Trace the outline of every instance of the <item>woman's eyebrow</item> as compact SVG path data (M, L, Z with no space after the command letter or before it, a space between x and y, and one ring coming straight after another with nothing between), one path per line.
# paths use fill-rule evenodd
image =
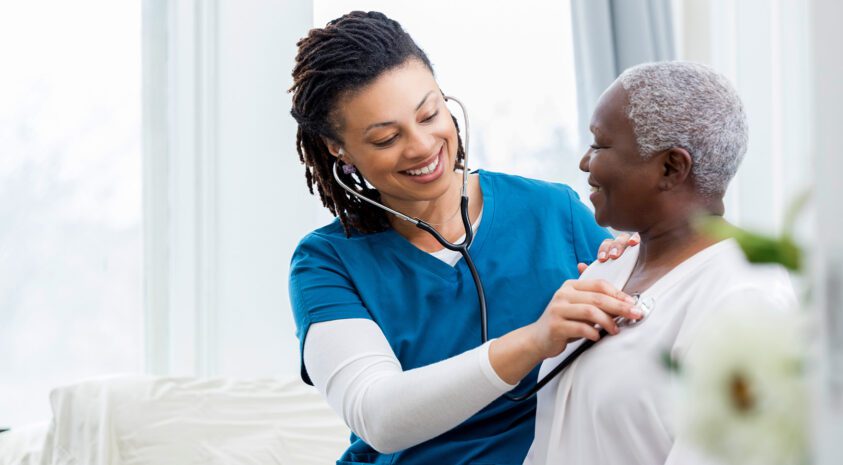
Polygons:
M395 121L388 121L384 122L376 123L370 125L364 129L364 134L368 133L370 130L386 126L397 124L397 122Z
M427 100L430 95L435 91L431 90L425 95L421 101L417 106L415 110L418 111L424 104Z
M373 129L393 125L398 123L395 121L387 121L385 122L375 123L366 127L364 130L364 134ZM426 94L414 110L417 111L425 104L427 100L434 91L432 90Z

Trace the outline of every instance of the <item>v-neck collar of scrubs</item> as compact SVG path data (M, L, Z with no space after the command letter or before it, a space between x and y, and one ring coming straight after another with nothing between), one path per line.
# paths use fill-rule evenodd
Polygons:
M413 260L425 264L425 267L446 280L450 280L457 274L461 273L461 268L466 267L465 261L461 260L452 266L435 257L429 253L418 248L392 228L384 232L386 238L391 241L398 250ZM483 201L483 217L475 232L473 242L468 249L470 254L480 254L487 238L493 232L495 215L495 199L493 182L484 170L477 170Z

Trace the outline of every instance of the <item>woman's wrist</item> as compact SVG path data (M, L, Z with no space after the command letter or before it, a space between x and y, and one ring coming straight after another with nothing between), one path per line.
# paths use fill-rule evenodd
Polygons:
M493 341L489 348L489 361L496 374L504 381L509 384L517 384L537 365L543 361L543 356L535 342L533 335L534 325L529 325L513 331Z

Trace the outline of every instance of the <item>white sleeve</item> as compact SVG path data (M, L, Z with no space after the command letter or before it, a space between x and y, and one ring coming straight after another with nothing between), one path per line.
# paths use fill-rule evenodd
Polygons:
M416 445L433 438L455 427L515 386L507 384L496 374L489 360L489 343L437 363L404 372L381 329L373 321L365 319L343 319L313 324L308 330L303 351L304 364L311 379L330 405L345 421L350 428L370 446L383 453L390 453Z

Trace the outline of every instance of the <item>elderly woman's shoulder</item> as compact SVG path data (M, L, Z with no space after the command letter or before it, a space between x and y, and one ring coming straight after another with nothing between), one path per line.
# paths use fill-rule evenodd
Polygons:
M711 286L720 290L718 294L724 299L730 299L737 298L741 300L764 296L764 300L774 302L783 307L789 307L796 302L794 287L789 273L783 266L771 264L754 264L749 262L738 244L731 238L719 244L720 252L717 260L712 261L706 273L709 277Z

